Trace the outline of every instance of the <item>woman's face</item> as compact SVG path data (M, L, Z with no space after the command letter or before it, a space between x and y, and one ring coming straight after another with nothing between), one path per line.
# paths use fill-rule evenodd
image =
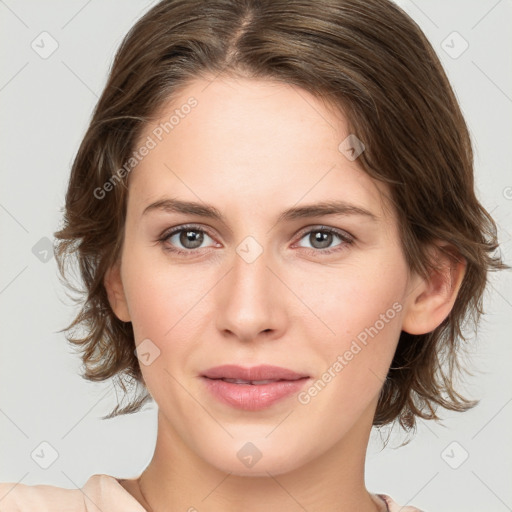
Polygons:
M357 156L362 147L349 136L344 118L304 90L273 82L224 79L194 82L162 112L160 121L147 127L140 140L142 159L129 176L129 195L120 273L127 306L118 301L115 312L133 325L144 380L159 409L159 429L165 429L165 436L221 470L241 475L265 475L286 472L368 434L380 391L397 345L412 285L399 242L397 220L382 201L388 191L359 168ZM287 369L304 378L291 383L291 375L250 373L245 380L274 380L266 385L220 381L225 371L205 377L214 366L235 365L246 369L265 364ZM317 207L323 203L336 204L337 214Z

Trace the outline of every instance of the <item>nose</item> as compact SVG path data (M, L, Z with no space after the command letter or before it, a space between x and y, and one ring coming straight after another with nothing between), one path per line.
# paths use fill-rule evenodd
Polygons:
M276 274L276 271L270 268L271 262L265 250L252 261L242 252L234 254L232 268L218 285L216 296L218 314L216 315L217 327L224 337L230 337L246 342L259 339L273 339L282 335L286 328L287 319L284 293L285 287Z

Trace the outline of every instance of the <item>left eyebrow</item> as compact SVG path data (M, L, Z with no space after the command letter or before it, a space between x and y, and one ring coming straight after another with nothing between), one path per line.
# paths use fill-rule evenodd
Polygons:
M367 217L374 221L378 221L379 217L370 211L362 207L338 200L339 201L327 201L290 208L282 212L277 218L277 222L287 221L304 218L332 215L358 215ZM216 220L227 225L226 219L218 209L209 204L178 200L179 199L162 199L148 205L143 211L142 216L152 211L157 210L173 213L179 213L195 215Z
M378 221L378 216L366 209L346 202L337 200L339 201L326 201L318 203L296 207L293 207L286 210L279 215L277 222L302 218L332 215L356 215L365 216L374 221Z

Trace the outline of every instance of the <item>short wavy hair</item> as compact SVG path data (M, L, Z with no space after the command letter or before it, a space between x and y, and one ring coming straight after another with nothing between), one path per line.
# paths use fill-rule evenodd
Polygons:
M474 332L478 325L489 270L508 268L498 255L497 225L475 196L471 139L461 110L437 55L418 25L400 8L389 0L163 0L151 9L131 28L119 47L103 91L73 163L66 195L62 230L56 232L55 255L63 282L80 295L81 310L66 329L68 341L81 352L84 378L94 382L114 378L126 394L128 384L142 384L142 391L124 408L119 405L103 419L138 411L151 397L145 387L136 353L132 324L118 319L110 307L103 281L106 272L119 258L123 238L128 187L126 180L112 188L104 199L104 184L114 179L133 153L142 130L160 109L195 79L228 76L270 80L295 85L326 101L346 115L351 132L364 142L366 149L357 159L362 169L375 179L388 184L399 221L401 245L410 270L425 276L436 267L427 249L436 240L447 241L466 262L466 272L451 313L434 331L419 336L401 332L394 359L382 389L372 425L380 426L397 421L407 431L415 427L417 417L437 420L437 406L464 412L478 403L459 394L454 388L454 375L464 369L459 359L467 335L463 331L470 321ZM75 287L67 276L69 259L78 264L81 284ZM82 337L75 334L76 327L84 330Z

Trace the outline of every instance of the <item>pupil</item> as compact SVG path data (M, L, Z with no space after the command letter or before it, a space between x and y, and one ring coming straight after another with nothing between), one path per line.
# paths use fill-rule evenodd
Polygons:
M314 236L315 240L315 242L320 242L321 246L320 248L324 248L329 246L331 241L330 238L332 234L327 232L323 232L317 231Z
M203 234L192 230L187 231L183 231L180 242L186 247L194 249L200 246L202 242L203 238ZM187 244L192 243L192 247Z

